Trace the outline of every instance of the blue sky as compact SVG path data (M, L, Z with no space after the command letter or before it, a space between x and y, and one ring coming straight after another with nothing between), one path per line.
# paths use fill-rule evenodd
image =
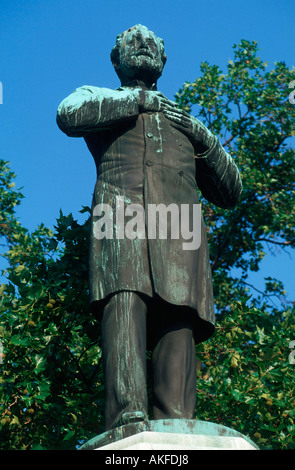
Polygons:
M284 60L289 67L295 66L294 46L295 42L295 0L188 0L184 2L172 0L151 0L147 2L120 0L70 0L13 0L1 4L0 33L0 80L3 86L3 102L0 106L0 158L10 161L12 170L17 174L17 187L23 187L25 198L17 213L23 225L32 230L41 222L52 228L61 208L66 215L70 212L80 220L84 220L79 211L83 205L90 205L95 181L95 170L94 163L83 139L69 138L59 131L55 121L57 105L76 88L85 84L113 88L119 87L119 81L112 67L109 56L117 35L137 23L144 24L164 39L168 61L157 87L171 100L185 81L192 81L200 75L200 63L205 60L225 70L229 60L233 58L232 46L242 39L256 40L261 50L260 57L272 67L275 61ZM269 254L263 263L261 271L249 279L259 288L263 288L263 277L269 275L284 280L289 300L295 300L293 292L294 278L294 256L276 250L275 255Z

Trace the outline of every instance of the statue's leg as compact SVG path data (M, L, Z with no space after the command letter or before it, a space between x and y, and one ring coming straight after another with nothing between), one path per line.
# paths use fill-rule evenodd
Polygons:
M105 413L106 430L134 421L139 421L147 418L148 403L146 385L146 315L147 309L144 301L137 293L127 291L114 294L110 299L104 309L102 321L102 352L104 372L106 400Z
M154 400L153 413L154 411L154 419L192 419L194 414L196 402L196 354L192 328L189 321L181 320L174 320L169 323L169 314L166 318L166 323L159 335L157 343L152 353L153 384ZM178 315L181 319L181 310Z

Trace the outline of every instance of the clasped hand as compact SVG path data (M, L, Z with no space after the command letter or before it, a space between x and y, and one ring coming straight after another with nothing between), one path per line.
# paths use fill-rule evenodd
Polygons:
M193 140L194 143L204 145L205 147L209 147L208 140L212 135L204 125L197 119L177 107L177 104L165 97L161 92L153 91L135 90L140 112L162 112L171 122L171 126L179 130Z

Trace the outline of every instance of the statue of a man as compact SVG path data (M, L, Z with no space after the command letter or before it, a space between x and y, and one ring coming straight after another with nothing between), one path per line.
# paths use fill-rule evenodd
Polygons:
M157 91L157 83L166 61L163 41L144 26L136 25L118 36L116 44L111 53L111 59L122 86L115 90L90 86L81 87L63 101L58 108L57 122L61 130L71 137L83 137L94 158L97 170L97 179L93 196L92 229L90 237L90 283L91 307L101 321L102 347L106 396L105 420L107 429L131 422L148 419L148 403L146 381L146 349L151 350L154 419L182 418L191 419L195 411L196 393L196 362L195 345L209 338L214 330L214 314L212 282L204 222L200 215L197 226L201 241L197 247L183 249L188 239L187 232L178 231L178 236L155 236L154 227L144 222L145 233L138 231L136 237L124 230L122 216L132 216L135 208L166 208L168 233L179 219L172 217L172 208L186 209L186 218L191 226L195 224L194 211L198 203L197 186L207 200L223 208L233 207L237 203L242 187L237 167L216 138L200 121L181 110L161 93ZM113 223L112 227L106 224L104 232L99 222L107 216Z

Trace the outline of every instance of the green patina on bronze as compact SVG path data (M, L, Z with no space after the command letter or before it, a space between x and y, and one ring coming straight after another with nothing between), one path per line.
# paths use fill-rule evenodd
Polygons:
M149 88L156 87L156 82L161 75L162 71L167 59L164 49L164 41L143 25L138 24L117 36L116 44L111 52L111 60L117 74L121 81L122 85L127 85L134 79L143 81Z
M245 440L248 444L252 446L253 450L259 450L258 446L249 438L239 432L225 426L206 421L196 420L182 420L175 419L173 420L166 420L148 421L144 423L135 423L120 427L97 436L82 445L79 450L93 450L121 440L140 433L147 432L165 433L182 435L183 433L185 441L185 435L207 436L208 438L213 437L225 437L241 439Z
M57 122L61 130L71 137L83 137L95 161L97 172L97 179L93 196L93 208L101 204L108 204L115 212L117 196L124 198L126 204L138 204L145 208L150 204L163 204L167 207L171 204L188 204L190 208L199 203L197 186L207 200L220 207L231 208L237 203L242 187L237 167L216 138L200 121L181 110L170 100L157 90L157 81L162 73L166 60L163 41L143 25L136 25L118 36L116 44L111 53L111 59L122 85L115 90L86 85L77 89L59 105L57 116ZM184 316L183 312L189 312L194 341L198 343L209 338L214 331L214 310L211 273L205 227L202 219L201 224L201 244L198 250L183 251L183 239L159 239L139 238L132 240L128 238L97 239L92 231L90 238L90 286L91 306L100 319L111 295L121 292L133 292L144 296L152 331L157 333L158 321L158 312L166 311L167 324L171 321L168 306L174 311L174 307L179 306L179 319ZM118 425L125 411L142 412L145 420L147 414L146 401L132 410L132 400L137 403L137 389L141 389L142 374L146 374L143 366L138 368L139 358L136 349L125 344L124 331L133 326L128 325L116 338L108 338L107 344L115 343L117 359L113 364L113 370L104 372L114 374L112 393L116 390L115 394L120 410L107 420L109 427ZM189 417L194 407L192 399L187 410L181 397L175 398L180 391L176 390L169 403L162 406L162 417ZM188 357L182 359L180 354L175 360L180 373L184 368L190 376L189 358L192 352L188 352ZM173 387L173 378L167 373L158 389L162 391ZM133 390L129 390L128 373L133 376ZM133 307L126 305L126 323ZM158 343L165 341L165 324ZM195 394L194 382L188 385L191 395ZM94 212L92 218L93 228L99 217ZM165 369L169 370L169 359L168 354ZM120 360L120 354L124 354L124 361ZM154 350L162 350L158 345Z

